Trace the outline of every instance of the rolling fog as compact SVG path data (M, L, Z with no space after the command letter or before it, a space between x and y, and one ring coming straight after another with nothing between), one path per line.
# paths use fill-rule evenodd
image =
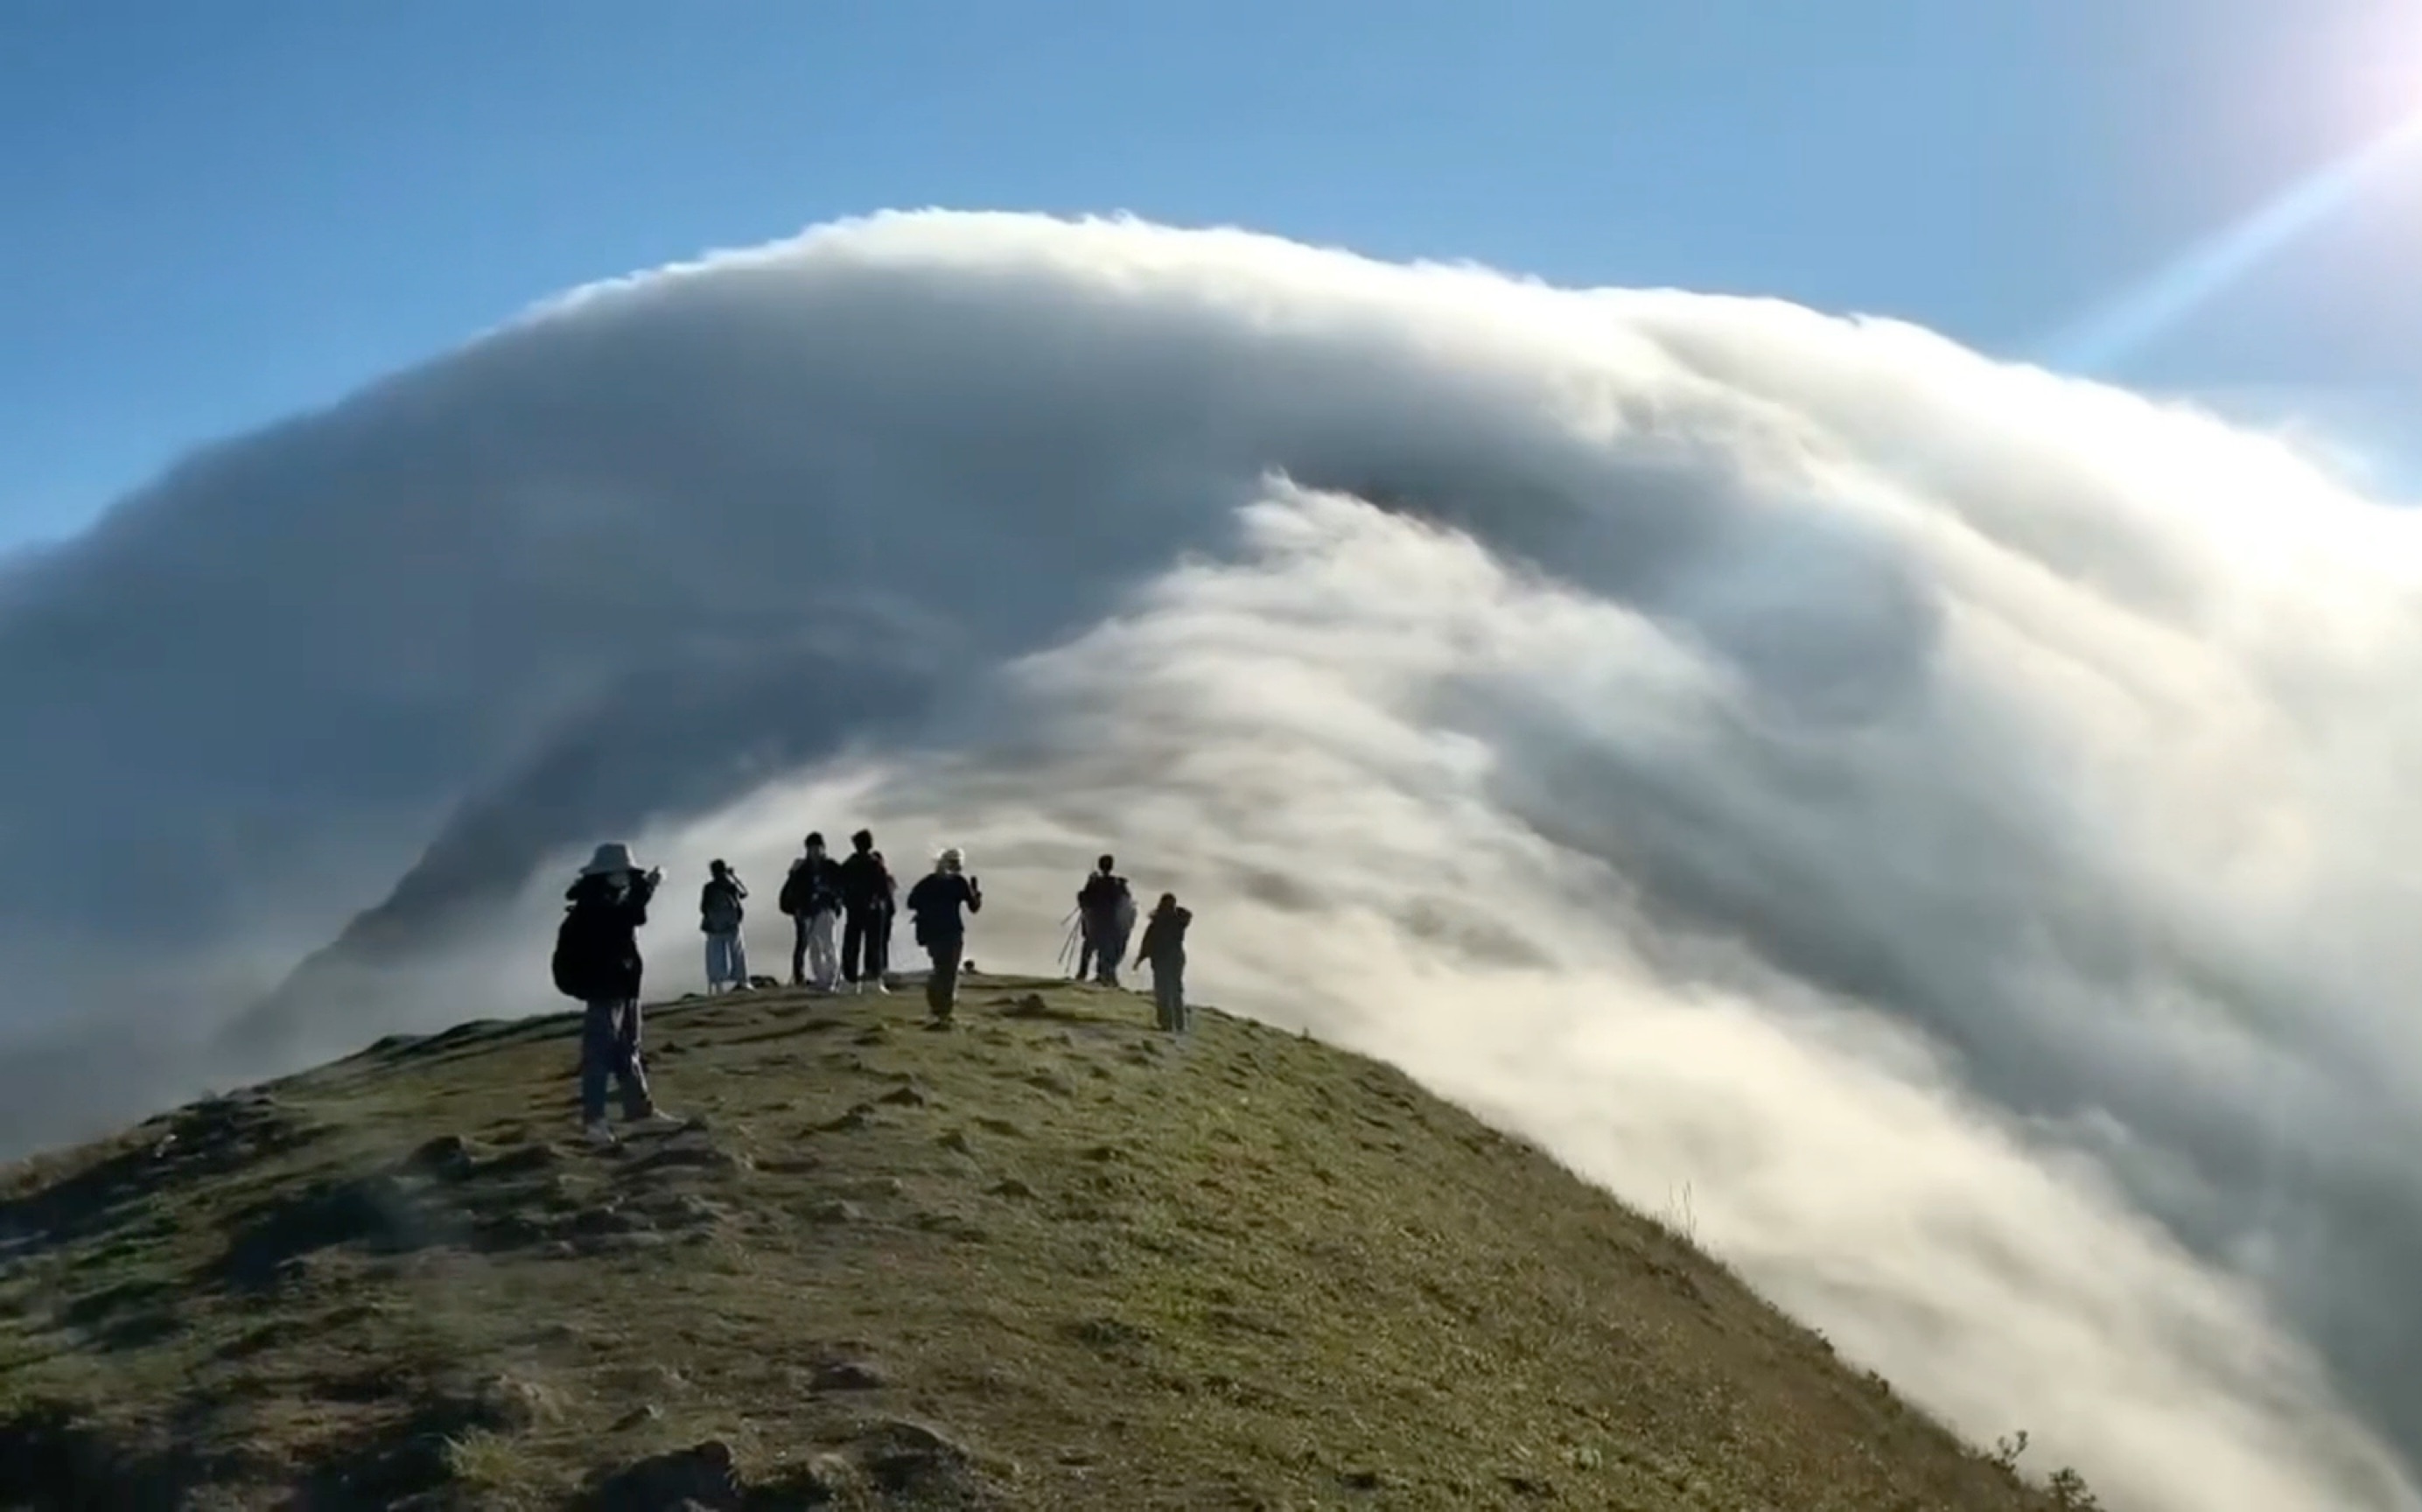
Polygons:
M770 888L802 832L873 823L897 869L959 843L992 897L972 952L988 968L1047 969L1074 885L1095 850L1196 908L1196 993L1385 1056L1698 1236L1786 1306L1978 1441L2026 1427L2035 1470L2074 1460L2114 1507L2161 1512L2365 1512L2422 1506L2403 1466L2422 1439L2422 1182L2414 1174L2417 841L2422 553L2414 521L2278 440L2122 392L1992 362L1912 327L1673 291L1558 291L1469 268L1397 267L1241 233L939 213L880 217L576 291L418 370L191 459L68 545L0 569L0 829L17 864L0 874L0 1143L12 1150L88 1133L212 1084L283 1071L396 1030L553 1007L542 960L562 872L596 837L627 837L674 874L651 949L659 991L696 985L693 878L722 854L760 885L758 969L783 942Z

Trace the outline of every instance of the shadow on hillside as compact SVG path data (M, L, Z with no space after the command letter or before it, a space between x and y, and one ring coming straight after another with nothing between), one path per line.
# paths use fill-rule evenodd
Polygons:
M788 1466L763 1479L745 1479L728 1445L713 1441L647 1458L600 1477L574 1504L577 1512L662 1512L668 1508L695 1507L718 1512L786 1512L834 1505L916 1508L920 1512L988 1512L1005 1504L992 1486L996 1476L1014 1473L1011 1467L990 1462L947 1434L921 1423L900 1418L877 1418L857 1423L803 1463Z
M362 1058L374 1059L389 1065L435 1062L470 1049L484 1052L511 1044L527 1043L564 1036L576 1030L578 1015L559 1012L515 1019L482 1018L465 1021L431 1035L389 1035L362 1052Z
M991 998L985 1004L1004 1018L1086 1025L1128 1025L1126 1017L1116 1018L1053 1004L1040 993L1029 992L1015 997L1003 995Z
M265 1291L297 1276L301 1263L319 1252L346 1245L383 1254L404 1253L439 1241L446 1236L432 1211L393 1176L378 1174L313 1183L297 1191L278 1193L241 1212L232 1226L227 1247L205 1279L246 1292Z
M83 1334L89 1345L106 1353L142 1348L176 1335L185 1328L176 1304L184 1288L173 1282L144 1278L127 1281L71 1300L58 1310L57 1320L64 1327Z
M339 1249L392 1257L443 1245L493 1254L560 1240L594 1239L600 1232L622 1233L636 1221L617 1212L586 1208L569 1196L557 1174L561 1157L552 1144L532 1141L491 1152L450 1134L428 1141L390 1170L317 1181L296 1190L281 1191L238 1212L229 1222L226 1247L202 1279L246 1294L271 1290L303 1276L314 1255ZM660 1164L729 1165L718 1152L674 1143L637 1158L636 1170Z
M526 1425L495 1402L468 1396L431 1395L420 1398L402 1415L339 1443L300 1470L286 1505L299 1512L345 1512L389 1507L405 1500L446 1489L456 1478L450 1445L475 1433L507 1433Z
M82 1421L76 1409L61 1404L42 1404L0 1421L0 1505L35 1512L175 1512L186 1505L191 1492L239 1467L210 1460L184 1441L147 1446L123 1440Z
M128 1243L137 1236L128 1232L149 1217L148 1199L232 1173L268 1157L293 1150L320 1137L325 1131L305 1124L262 1093L196 1103L168 1116L165 1130L72 1174L0 1202L0 1247L45 1246L114 1236Z

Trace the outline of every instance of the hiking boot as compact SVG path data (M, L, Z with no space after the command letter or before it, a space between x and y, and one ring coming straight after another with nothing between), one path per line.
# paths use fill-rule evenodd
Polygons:
M619 1143L619 1140L608 1125L603 1119L584 1124L582 1133L584 1140L592 1147L608 1148Z

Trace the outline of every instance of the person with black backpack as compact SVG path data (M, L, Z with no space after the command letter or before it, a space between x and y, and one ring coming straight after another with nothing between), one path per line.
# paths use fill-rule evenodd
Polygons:
M933 1028L948 1027L953 1016L956 986L965 956L967 920L961 910L970 914L982 911L983 896L976 879L966 874L964 852L953 846L939 854L933 872L914 885L904 902L914 918L916 941L927 952L930 964L926 997Z
M840 863L838 881L844 915L841 954L841 975L857 991L872 989L884 994L889 990L885 979L888 971L889 916L895 906L896 885L873 845L873 832L862 828L852 836L853 854Z
M747 890L725 860L718 858L710 863L710 876L700 893L700 928L705 937L705 964L708 994L713 995L720 989L744 990L749 983L742 924Z
M1190 911L1179 905L1174 893L1163 893L1148 921L1138 953L1139 959L1149 963L1153 970L1156 1017L1160 1028L1183 1038L1190 1028L1191 1015L1185 1002L1186 934L1192 918Z
M1090 965L1097 973L1098 984L1115 988L1118 984L1117 971L1125 955L1126 944L1134 925L1136 909L1128 880L1114 874L1114 857L1103 855L1077 895L1082 940L1076 980L1084 981Z
M835 927L842 906L839 868L826 852L821 831L806 836L803 856L793 863L778 899L778 906L794 921L794 942L792 962L793 986L812 984L820 991L834 991L840 975Z
M637 1124L668 1118L653 1102L641 1053L642 1019L640 1001L644 966L636 937L662 875L659 868L641 873L625 843L602 843L564 896L569 906L559 926L552 965L557 989L585 1004L579 1072L582 1129L592 1144L610 1145L618 1141L606 1121L608 1080L619 1083L626 1120Z

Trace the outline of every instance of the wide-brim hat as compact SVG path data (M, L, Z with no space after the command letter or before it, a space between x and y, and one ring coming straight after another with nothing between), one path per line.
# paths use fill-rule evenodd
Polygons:
M635 874L641 870L624 843L606 843L598 845L590 860L582 869L581 875L603 875Z

